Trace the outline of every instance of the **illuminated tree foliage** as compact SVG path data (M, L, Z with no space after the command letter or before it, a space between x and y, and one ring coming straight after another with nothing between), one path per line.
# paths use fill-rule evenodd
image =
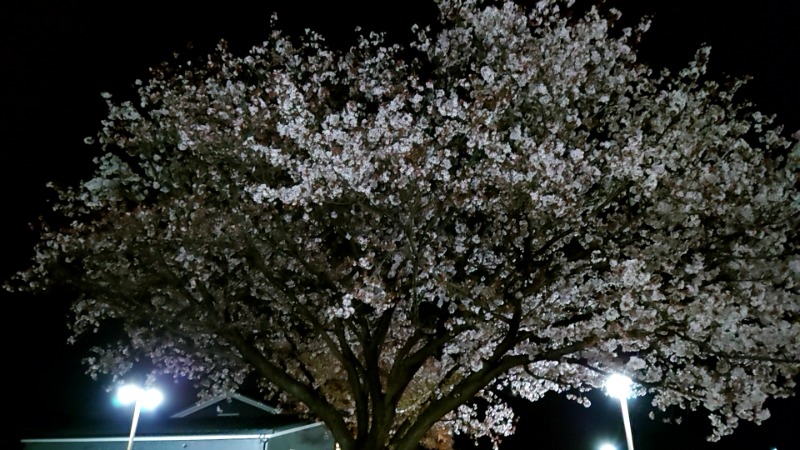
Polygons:
M513 432L514 414L504 400L511 394L534 402L550 390L574 396L600 386L608 373L623 372L635 380L638 394L652 394L654 408L708 409L716 438L731 432L739 419L760 422L769 416L764 400L791 395L800 366L797 152L774 121L734 95L742 82L717 83L705 76L709 49L701 48L683 71L655 73L637 61L634 45L648 24L624 30L615 10L579 10L565 2L541 2L528 8L509 3L442 0L437 28L415 28L410 45L389 44L378 34L365 35L346 51L332 49L313 31L298 39L274 30L266 42L237 57L221 46L205 60L162 66L138 86L136 101L108 101L109 113L93 143L103 149L93 179L59 191L56 207L66 225L45 228L31 267L17 279L22 290L75 292L73 329L76 338L122 324L125 337L88 358L90 373L124 375L139 357L152 362L159 372L195 380L208 392L232 389L253 376L287 408L324 420L344 450L446 445L452 432L496 439Z

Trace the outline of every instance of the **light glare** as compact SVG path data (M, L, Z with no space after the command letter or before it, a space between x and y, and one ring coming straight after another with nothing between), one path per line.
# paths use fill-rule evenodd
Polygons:
M121 404L130 404L135 402L139 397L141 395L142 389L137 386L133 385L124 385L118 389L117 398Z
M133 385L124 385L118 389L117 396L117 400L122 404L130 404L139 401L139 406L143 409L152 409L159 405L163 400L163 395L159 390L152 388L144 390L137 386Z
M606 382L606 391L609 396L619 399L626 399L630 397L632 380L628 377L620 374L612 374Z
M599 450L616 450L616 448L613 444L607 443L603 443L599 448Z
M141 408L146 409L153 409L159 405L163 400L163 394L159 390L151 388L145 391L141 394L140 404Z

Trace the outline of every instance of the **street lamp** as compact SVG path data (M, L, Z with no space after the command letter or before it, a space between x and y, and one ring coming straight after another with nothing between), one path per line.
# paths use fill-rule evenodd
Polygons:
M120 387L117 393L117 398L120 403L125 404L134 403L134 410L127 450L132 450L134 437L138 423L140 411L143 407L146 410L153 409L160 404L163 399L163 395L159 390L152 388L146 390L134 385L125 385Z
M631 428L627 404L627 398L629 398L631 394L631 388L632 380L626 376L619 374L612 374L607 380L605 385L607 394L612 397L619 399L622 412L627 442L628 450L634 450Z

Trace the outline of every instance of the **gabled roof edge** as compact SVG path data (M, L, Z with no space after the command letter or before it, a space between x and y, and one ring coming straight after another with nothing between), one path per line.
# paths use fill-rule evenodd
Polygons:
M206 408L224 400L235 399L249 405L271 414L279 414L281 411L277 408L271 407L262 403L236 393L232 392L219 395L197 404L189 408L172 415L171 418L181 418L186 417L198 411Z

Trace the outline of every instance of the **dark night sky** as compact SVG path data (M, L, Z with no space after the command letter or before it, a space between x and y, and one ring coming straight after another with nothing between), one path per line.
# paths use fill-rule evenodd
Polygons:
M267 37L270 12L277 10L283 28L290 31L314 28L336 43L347 42L357 24L368 30L388 30L402 39L413 22L429 23L434 7L423 1L371 2L252 2L225 1L211 7L195 2L108 2L102 3L11 0L0 6L0 172L3 231L0 235L0 279L24 267L36 237L27 225L47 211L46 181L73 184L89 175L92 152L81 142L96 131L106 111L99 92L109 91L119 99L130 95L133 79L146 77L148 68L171 58L173 51L182 51L190 42L199 53L205 53L224 37L233 51L242 52ZM641 47L641 58L655 65L675 67L687 62L702 43L712 44L711 67L714 75L754 76L745 92L766 113L774 113L790 132L800 128L800 7L796 0L765 0L737 6L728 1L650 0L616 0L626 19L650 13L655 20ZM83 348L66 345L65 305L57 296L31 297L0 292L3 303L3 373L13 403L6 401L3 439L18 439L21 429L31 425L94 416L130 414L112 409L103 379L97 383L85 376L79 360L85 353ZM770 401L773 417L760 427L744 423L734 435L712 445L703 439L708 432L703 413L688 414L683 425L664 425L647 419L647 398L630 402L636 446L647 450L682 448L717 450L800 449L800 399ZM551 396L532 406L524 406L517 435L507 439L502 448L594 450L602 439L614 440L621 449L625 442L618 404L598 393L591 409ZM172 386L162 413L176 411L191 403L189 386ZM4 440L0 448L15 448Z

